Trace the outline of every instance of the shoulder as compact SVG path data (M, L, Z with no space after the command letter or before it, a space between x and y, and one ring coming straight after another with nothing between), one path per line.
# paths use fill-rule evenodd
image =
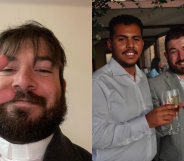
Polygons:
M111 69L109 68L109 64L106 64L106 65L102 67L96 71L92 74L92 80L94 81L98 81L98 80L106 75L110 75L108 76L112 75Z
M151 78L156 76L160 74L155 70L157 69L153 68L150 73L149 75L150 77Z
M85 161L91 161L92 160L92 156L88 151L81 147L77 145L73 144L73 145L79 153L83 159Z
M169 71L166 71L154 77L148 79L148 82L155 83L159 83L157 82L161 81L165 79L168 72Z
M48 146L47 146L45 154L44 159L43 161L59 161L63 160L72 161L90 161L92 160L92 156L88 151L77 145L71 142L69 138L64 135L61 131L59 127L57 127L55 131L52 139Z

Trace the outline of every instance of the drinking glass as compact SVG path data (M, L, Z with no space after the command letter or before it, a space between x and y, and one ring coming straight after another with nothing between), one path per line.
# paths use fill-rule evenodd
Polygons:
M172 104L173 100L172 95L173 97L173 92L168 90L167 91L163 91L162 94L162 104L164 105L168 104ZM170 135L177 134L177 132L173 130L172 123L172 122L171 120L169 132L168 134Z
M178 108L174 111L179 112L180 100L180 94L178 89L173 89L171 90L172 94L172 104L174 104L178 106ZM180 125L179 118L180 117L176 116L176 121L177 119L178 124L176 129L177 131L184 130Z

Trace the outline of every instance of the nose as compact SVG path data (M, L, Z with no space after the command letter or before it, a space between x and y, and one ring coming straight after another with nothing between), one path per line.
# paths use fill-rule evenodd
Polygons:
M134 47L134 43L133 40L129 39L127 41L127 48L133 48Z
M23 92L30 91L28 90L33 90L37 88L37 84L34 78L34 75L29 68L23 68L25 69L18 70L14 76L14 81L13 79L12 87L15 91L20 90Z
M178 59L180 60L184 60L184 51L180 51L178 55Z

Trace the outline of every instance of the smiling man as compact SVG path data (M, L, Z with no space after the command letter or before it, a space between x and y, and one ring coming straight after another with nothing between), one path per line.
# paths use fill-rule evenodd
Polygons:
M154 127L170 123L173 118L176 114L174 105L161 106L153 110L151 96L146 76L141 71L136 64L142 52L144 44L142 37L142 31L143 25L139 19L130 15L122 15L112 18L109 24L110 34L110 38L107 42L107 46L112 52L112 57L109 63L97 71L93 75L93 99L92 103L93 113L92 117L93 119L93 161L151 161L156 153L156 136Z
M184 28L171 28L166 35L165 40L165 56L169 65L169 69L160 75L156 77L149 79L149 83L153 102L154 108L157 108L162 102L162 91L164 91L174 89L179 89L181 103L184 104ZM183 133L184 131L179 128L178 125L178 121L174 120L172 124L173 125L173 129L174 131L178 131L178 134L174 135L169 135L170 124L166 125L159 126L156 128L158 136L159 136L160 140L160 147L158 153L158 160L161 161L183 161L184 159L184 140ZM179 112L179 122L181 127L184 128L184 110L182 107Z
M0 68L0 101L0 160L7 161L11 160L15 161L61 161L65 160L70 161L76 160L81 161L91 160L91 155L87 151L76 145L72 144L68 138L61 133L59 126L64 120L67 110L65 95L66 83L63 77L63 72L66 61L65 53L58 40L52 32L38 23L33 21L18 27L6 30L0 34L0 62L2 62Z

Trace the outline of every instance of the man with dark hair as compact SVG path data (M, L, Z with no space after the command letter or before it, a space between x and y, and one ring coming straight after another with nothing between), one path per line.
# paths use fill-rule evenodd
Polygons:
M153 110L151 96L146 76L141 71L136 64L142 52L144 44L142 37L142 22L137 18L130 15L120 15L112 19L109 24L111 38L107 42L107 46L112 52L112 57L109 63L98 70L93 74L93 84L92 89L93 93L92 97L93 97L92 105L93 111L92 115L93 121L93 152L92 156L94 161L151 161L156 153L156 136L154 127L165 124L169 124L176 114L174 110L176 107L173 105L162 106Z
M179 89L181 103L184 104L184 28L171 28L166 35L165 40L165 50L166 52L164 54L167 60L170 69L169 69L158 76L150 79L149 80L150 89L152 97L154 109L162 104L162 91L165 91L175 89ZM183 161L184 159L184 146L183 131L177 127L178 125L178 121L174 120L172 124L173 128L174 131L179 130L177 135L169 135L170 124L159 126L156 128L158 136L160 137L160 147L158 153L159 161ZM184 109L182 108L181 108L178 115L181 128L182 127L184 127Z
M59 126L64 120L67 110L65 95L66 83L63 77L63 71L66 63L66 59L64 51L55 35L51 31L35 21L32 21L18 27L9 29L0 34L0 63L1 61L0 72L0 120L0 160L7 161L11 160L22 161L65 161L83 161L91 160L91 156L89 152L74 144L65 136L60 131Z

